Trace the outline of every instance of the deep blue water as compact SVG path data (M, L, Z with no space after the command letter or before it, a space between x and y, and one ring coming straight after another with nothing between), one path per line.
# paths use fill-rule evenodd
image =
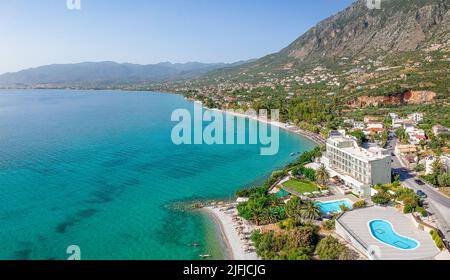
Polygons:
M280 151L276 156L262 157L258 146L246 145L201 145L175 146L171 140L171 129L175 124L169 121L173 110L179 108L193 109L193 104L176 95L125 92L40 90L36 91L0 91L0 259L67 259L66 248L71 244L79 245L82 259L199 259L198 254L209 253L215 258L222 258L219 239L210 221L202 214L178 210L177 203L199 199L222 198L231 197L236 190L260 181L273 170L283 166L292 160L291 153L310 149L315 146L312 142L287 132L280 131ZM198 241L202 246L196 249L191 246Z

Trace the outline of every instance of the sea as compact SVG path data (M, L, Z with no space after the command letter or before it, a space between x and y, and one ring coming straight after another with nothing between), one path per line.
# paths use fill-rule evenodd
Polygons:
M171 121L172 113L178 109L194 110L194 103L178 95L149 92L50 90L0 90L0 260L65 260L74 255L73 246L81 259L90 260L199 260L201 254L210 254L213 259L225 259L220 233L209 217L202 212L188 207L196 201L233 199L236 190L261 184L272 172L295 160L292 154L312 149L316 145L307 139L287 131L280 131L280 150L275 156L263 156L260 152L261 145L175 145L171 138L172 130L177 123Z

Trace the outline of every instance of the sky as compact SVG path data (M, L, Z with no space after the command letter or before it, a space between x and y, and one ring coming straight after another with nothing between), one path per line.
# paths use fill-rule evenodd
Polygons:
M354 0L162 0L80 0L81 10L67 8L67 0L0 0L0 74L43 65L92 61L110 61L149 64L164 62L233 62L261 57L281 50L317 23L350 5Z

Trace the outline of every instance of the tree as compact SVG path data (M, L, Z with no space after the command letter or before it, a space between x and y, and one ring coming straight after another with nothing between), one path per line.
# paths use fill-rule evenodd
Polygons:
M444 171L444 167L442 163L439 159L437 159L433 162L432 167L432 174L437 177L437 176L441 175Z
M268 224L277 222L280 219L284 218L284 212L280 211L279 203L277 198L273 195L268 195L265 193L261 193L257 192L249 198L248 202L239 204L237 208L240 216L247 220L254 221L257 225L264 224Z
M297 197L293 197L286 205L285 209L286 213L287 216L296 220L301 220L301 212L303 208L304 204L304 201Z
M367 140L366 136L362 130L357 130L353 132L352 131L351 135L356 138L357 141L359 146L361 146L364 142L368 141Z
M376 195L372 196L372 202L378 205L386 205L390 203L391 202L391 198L389 194L387 192L383 191L379 191Z
M321 216L320 207L313 202L311 201L307 201L303 206L300 212L300 216L303 220L312 221L317 219Z
M316 171L314 169L302 167L301 166L300 171L301 175L307 179L311 181L315 181L316 179Z
M322 164L320 168L316 171L316 179L317 183L318 183L323 186L328 182L330 176L327 170L326 171L326 167Z
M337 260L344 259L348 258L351 254L350 252L346 252L348 249L335 238L330 236L327 236L319 242L316 248L316 252L319 256L321 260Z
M446 172L446 173L439 175L437 178L438 183L439 187L450 187L450 172Z
M308 247L312 246L315 242L317 236L316 232L314 228L310 226L303 226L294 229L289 232L289 236L288 239L290 246L290 247L295 248L304 247Z
M400 141L402 143L407 143L408 141L406 131L403 127L401 127L397 129L396 128L395 133L397 137Z

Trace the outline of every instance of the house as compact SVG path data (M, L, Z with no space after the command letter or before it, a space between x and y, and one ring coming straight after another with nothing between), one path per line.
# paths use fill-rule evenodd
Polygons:
M364 118L364 122L366 123L377 122L381 120L379 119L381 118L372 116L368 116Z
M422 129L418 129L414 127L408 126L405 130L406 134L407 133L409 140L410 143L414 145L419 145L421 141L427 140L425 131Z
M401 128L402 127L406 129L408 127L414 127L415 124L414 121L407 119L403 119L397 118L392 120L392 127L395 129Z
M417 157L417 153L418 149L417 146L408 144L410 145L397 145L395 149L395 153L400 156L403 157L409 157L414 156L412 157Z
M396 120L400 118L399 117L397 113L390 113L388 114L389 116L392 120Z
M441 161L446 172L450 172L450 154L445 155L441 156Z
M433 125L432 131L433 129L433 134L436 136L438 136L442 134L450 133L450 129L445 127L441 125L435 125L434 127Z
M354 122L353 127L354 130L364 130L366 127L365 123L363 122Z
M409 115L408 114L408 119L413 121L417 124L423 121L424 117L424 114L422 113L414 113Z
M353 119L345 119L344 122L344 124L351 125L349 126L354 126L355 120Z

